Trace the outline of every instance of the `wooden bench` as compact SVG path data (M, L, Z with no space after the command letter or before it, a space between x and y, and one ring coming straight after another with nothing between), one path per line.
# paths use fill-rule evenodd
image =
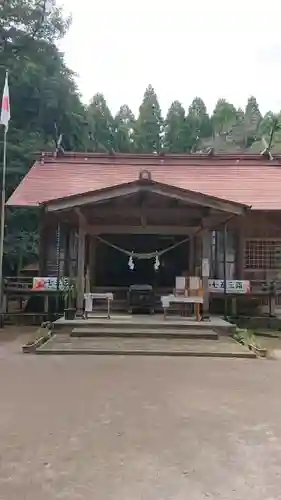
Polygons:
M93 312L93 304L94 300L103 300L107 301L107 318L110 319L111 311L111 303L113 300L113 294L111 293L86 293L84 294L85 304L85 319L89 318L88 317L89 313Z
M195 304L196 320L200 321L201 317L200 312L200 304L203 304L203 296L191 296L179 295L169 294L171 295L163 296L161 297L161 301L164 312L164 319L168 318L167 317L167 311L171 304L174 303L186 304L188 303Z

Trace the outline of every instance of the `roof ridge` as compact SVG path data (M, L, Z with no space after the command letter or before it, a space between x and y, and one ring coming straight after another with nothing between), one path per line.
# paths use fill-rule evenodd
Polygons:
M37 159L41 164L50 163L58 163L62 164L81 163L113 165L125 164L130 165L161 166L166 164L182 166L197 165L203 165L207 163L211 166L219 167L242 163L242 162L248 166L277 165L281 165L281 155L275 156L273 160L268 159L259 154L252 154L248 153L238 154L215 154L211 156L207 154L200 154L196 153L188 154L147 154L115 153L110 154L104 153L72 152L67 152L61 155L56 155L49 152L42 152ZM255 165L250 164L255 161Z
M114 159L119 159L124 160L131 159L146 160L144 159L159 160L163 160L167 159L172 160L195 160L208 159L209 161L216 160L258 160L262 161L265 160L264 156L259 153L254 154L250 152L236 153L214 153L211 155L207 153L187 153L183 154L173 153L130 153L121 153L117 152L107 153L85 152L65 152L59 155L53 152L42 152L36 152L36 157L47 159L51 158L57 161L75 158L79 159L83 158L86 159L105 159L111 161ZM281 160L281 154L274 155L274 159Z

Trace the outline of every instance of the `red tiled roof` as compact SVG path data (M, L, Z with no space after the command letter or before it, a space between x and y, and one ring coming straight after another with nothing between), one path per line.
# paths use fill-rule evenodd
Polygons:
M58 157L47 155L36 162L6 203L11 206L37 206L43 202L115 186L124 183L132 182L138 179L140 171L146 169L150 171L152 179L157 182L236 202L250 205L254 210L281 210L281 162L278 158L271 162L260 156L254 155L216 155L212 157L204 155L117 155L107 155L74 153Z

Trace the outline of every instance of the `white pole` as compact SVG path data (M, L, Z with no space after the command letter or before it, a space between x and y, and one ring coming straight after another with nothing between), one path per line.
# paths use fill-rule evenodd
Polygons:
M1 209L0 232L0 310L1 316L0 327L4 326L3 325L3 315L2 317L3 312L3 264L4 242L5 216L5 210L6 188L6 168L7 146L7 132L8 128L5 126L4 135L3 158L2 182L1 197Z

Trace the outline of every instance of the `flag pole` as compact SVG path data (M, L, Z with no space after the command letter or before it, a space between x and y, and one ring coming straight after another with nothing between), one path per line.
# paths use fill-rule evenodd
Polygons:
M0 328L2 328L4 323L3 318L4 320L4 299L3 266L4 244L5 220L5 213L6 191L6 178L7 156L7 139L8 125L10 118L10 105L9 98L8 75L8 71L6 71L5 83L2 101L1 116L1 122L4 126L3 158L2 178L1 197L1 203L0 226Z
M4 130L3 158L2 180L1 199L1 208L0 231L0 309L0 328L4 327L3 326L3 300L4 296L3 291L3 265L4 243L5 216L6 185L6 176L7 154L7 127L5 127Z

